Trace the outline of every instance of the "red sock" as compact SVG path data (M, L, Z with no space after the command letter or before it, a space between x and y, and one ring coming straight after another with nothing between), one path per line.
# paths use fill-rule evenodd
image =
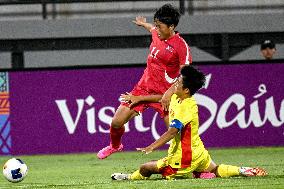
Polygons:
M116 128L110 127L110 133L111 143L113 148L119 148L119 147L121 143L121 140L123 133L124 135L125 127L123 126L119 128Z

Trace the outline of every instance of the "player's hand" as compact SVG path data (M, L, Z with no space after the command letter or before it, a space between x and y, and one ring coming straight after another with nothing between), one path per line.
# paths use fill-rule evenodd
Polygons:
M123 102L130 103L131 99L131 94L127 92L125 94L121 94L119 98L120 101Z
M153 148L149 146L145 148L136 148L137 151L140 151L146 154L151 154L149 153L153 152Z
M161 104L164 111L169 111L169 107L171 98L171 95L170 95L166 93L165 93L160 101Z
M139 26L143 26L146 22L147 24L146 19L146 18L142 16L137 16L135 21L134 19L133 22L134 23Z
M131 108L135 105L141 101L141 100L140 96L135 96L127 92L125 94L121 94L120 99L122 102L126 102L129 103L129 108Z

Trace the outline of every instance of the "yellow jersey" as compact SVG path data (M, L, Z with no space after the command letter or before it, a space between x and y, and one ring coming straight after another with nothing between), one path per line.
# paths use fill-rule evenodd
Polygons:
M169 108L169 115L170 127L174 127L180 130L178 133L171 141L170 146L168 150L168 157L169 165L173 168L186 168L191 166L192 161L196 160L201 156L205 149L203 144L198 133L199 124L198 109L196 102L193 96L189 98L183 100L179 99L175 93L171 98L171 102Z

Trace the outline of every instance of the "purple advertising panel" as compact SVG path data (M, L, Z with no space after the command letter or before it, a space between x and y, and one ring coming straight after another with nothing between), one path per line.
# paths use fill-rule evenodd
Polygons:
M69 70L27 71L9 73L10 92L11 154L32 154L63 153L96 152L109 144L109 125L116 109L120 103L118 99L122 93L131 91L133 86L137 83L143 72L144 68L100 68ZM198 66L207 76L206 86L195 95L199 106L200 124L199 131L206 147L264 146L284 146L284 64L242 64L240 65L225 65ZM125 125L126 132L122 139L126 150L134 150L138 147L144 147L159 137L167 129L157 113L149 109Z

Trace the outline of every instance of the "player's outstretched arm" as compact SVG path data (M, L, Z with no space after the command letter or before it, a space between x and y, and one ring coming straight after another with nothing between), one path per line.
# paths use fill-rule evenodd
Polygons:
M150 30L154 27L153 24L149 23L147 23L146 18L142 16L137 16L135 20L132 21L138 26L142 26L143 27L150 32L152 31Z
M156 149L164 145L169 141L175 137L179 131L177 128L171 127L170 127L167 132L166 132L157 140L153 143L147 147L143 148L135 148L139 151L141 151L145 153L145 154L149 154L150 153Z

